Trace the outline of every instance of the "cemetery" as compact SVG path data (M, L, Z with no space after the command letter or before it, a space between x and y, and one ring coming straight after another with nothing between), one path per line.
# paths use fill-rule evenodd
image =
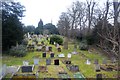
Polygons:
M52 78L57 78L68 79L77 78L81 78L81 80L85 80L87 78L115 78L117 74L117 68L118 70L117 62L116 60L113 64L110 59L105 56L100 54L96 54L96 51L93 50L87 51L82 48L81 51L78 47L76 47L80 45L75 45L69 41L68 46L68 50L64 49L64 45L61 45L57 43L54 43L54 41L50 41L49 37L45 38L47 37L43 35L39 35L43 37L37 37L33 36L29 39L30 38L26 38L28 39L27 51L27 55L23 57L19 57L5 56L4 54L2 59L3 61L2 71L3 70L1 75L3 79L6 78L12 78L13 80L17 80L17 78L26 78L26 79L29 78L34 78L30 80L36 80L36 78L45 78L43 79L50 78L52 80ZM35 38L38 42L36 44L34 40ZM88 47L87 48L88 50Z

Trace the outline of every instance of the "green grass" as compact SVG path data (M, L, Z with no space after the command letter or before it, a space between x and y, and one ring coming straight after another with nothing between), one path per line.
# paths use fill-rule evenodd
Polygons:
M94 59L98 59L100 64L101 63L102 63L103 58L108 58L106 57L105 56L100 54L96 54L96 52L92 51L94 52L90 53L87 51L82 51L78 49L77 48L77 52L79 52L79 54L73 55L72 54L72 58L68 60L71 60L72 62L72 64L79 65L80 72L87 78L95 78L96 76L94 61ZM67 50L63 49L63 46L59 46L62 48L62 52L58 52L55 46L54 45L50 45L49 42L44 39L41 40L46 42L45 43L45 44L49 44L48 45L53 47L53 49L52 49L55 54L55 58L52 59L52 64L48 66L47 65L48 71L48 73L41 73L40 71L39 76L40 78L44 78L45 76L51 78L58 78L57 71L58 71L56 66L53 64L53 60L57 58L57 55L61 53L65 54L66 57L64 58L58 58L60 59L60 64L59 66L64 68L64 69L68 74L70 77L74 77L73 76L74 73L69 71L66 67L65 64L62 63L61 60L63 60L67 59L67 54L71 52L73 52L74 48L74 47L73 43L69 42L69 49ZM6 66L18 65L22 65L24 60L28 60L31 66L32 64L33 66L33 60L34 58L32 57L39 55L40 60L39 65L46 65L45 60L47 58L50 58L50 54L48 53L47 52L47 57L45 58L42 58L42 52L38 52L37 51L33 52L28 52L26 56L24 57L15 57L3 55L2 63L8 65ZM101 71L101 73L107 75L107 77L112 78L114 74L115 76L117 73L117 71L105 72L107 71ZM85 63L87 59L88 57L91 61L91 65L86 65ZM82 56L83 53L87 58L83 57ZM29 44L33 42L31 41L29 41ZM37 68L36 69L37 71Z

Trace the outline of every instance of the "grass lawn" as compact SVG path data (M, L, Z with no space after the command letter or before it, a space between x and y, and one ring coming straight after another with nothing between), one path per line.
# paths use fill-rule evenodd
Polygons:
M99 54L98 54L94 51L93 50L90 54L88 51L82 51L78 49L75 51L79 52L79 54L73 55L72 56L69 60L71 60L72 64L78 65L81 73L85 76L83 77L90 78L96 78L96 74L97 74L95 70L94 59L98 59L100 64L101 62L102 64L102 61L105 57L106 59L108 58L103 55ZM55 58L53 58L51 59L52 63L52 64L47 66L48 72L49 73L44 73L40 72L39 74L39 78L45 78L43 77L54 78L58 78L58 72L59 68L61 68L62 67L68 74L72 79L73 77L73 75L74 73L70 71L66 68L66 65L61 62L63 60L69 59L67 58L67 55L68 53L73 52L74 48L74 46L70 41L69 44L69 49L67 50L63 49L63 46L59 46L62 48L62 52L58 52L55 46L53 45L51 45L44 39L41 40L46 42L44 43L47 44L50 46L52 46L53 49L52 49L55 54ZM45 62L46 58L51 58L50 57L50 55L51 54L47 53L47 57L45 58L42 58L42 52L39 52L36 51L32 52L28 52L26 56L24 57L16 57L3 55L2 58L2 63L8 65L6 66L18 65L22 65L24 60L28 60L30 65L33 65L34 64L33 61L34 58L33 57L37 55L39 55L40 60L39 65L46 65L46 60ZM105 74L108 78L112 78L114 74L115 76L117 73L117 71L102 71L99 73ZM53 62L54 64L53 60L55 59L59 59L60 60L60 64L59 66L54 65ZM57 55L61 53L63 53L66 57L64 58L58 58ZM85 63L87 59L90 59L91 60L91 64L89 65L85 64ZM35 68L36 72L37 70L37 65ZM83 57L82 55L83 54L87 57ZM29 41L29 45L31 42L33 41ZM40 44L41 39L39 42Z

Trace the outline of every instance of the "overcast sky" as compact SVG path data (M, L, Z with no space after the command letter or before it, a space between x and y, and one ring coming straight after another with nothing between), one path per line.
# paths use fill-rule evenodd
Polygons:
M24 26L31 25L35 25L33 26L37 27L38 23L41 17L41 20L42 18L44 24L49 23L52 21L53 24L56 25L58 20L59 20L59 16L61 15L61 12L65 12L67 9L68 8L69 8L73 1L78 1L76 0L18 0L21 4L25 6L26 10L25 14L24 12L25 17L22 18L22 22L26 25ZM100 2L104 1L106 0L100 0ZM87 1L85 0L79 0L82 1Z

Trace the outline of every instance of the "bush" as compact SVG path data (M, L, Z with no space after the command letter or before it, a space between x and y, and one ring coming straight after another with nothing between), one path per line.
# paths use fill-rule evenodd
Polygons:
M63 43L63 38L59 37L61 36L54 35L50 37L50 44L54 44L54 42L58 43L60 45L64 44Z
M29 40L25 39L22 41L22 45L26 45L27 47L28 42L28 41Z
M80 47L80 50L88 50L89 46L88 48L87 42L88 41L84 40L80 43L79 49Z
M18 57L24 57L27 53L27 51L26 46L22 45L18 45L18 46L13 47L13 45L9 52L10 55Z

